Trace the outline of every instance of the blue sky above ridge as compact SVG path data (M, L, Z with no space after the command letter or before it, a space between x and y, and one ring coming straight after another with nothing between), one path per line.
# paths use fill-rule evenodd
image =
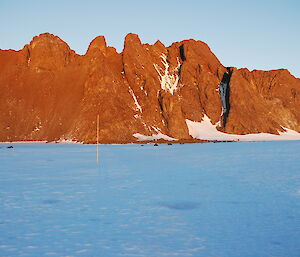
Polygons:
M167 46L173 42L191 38L206 42L225 66L245 67L251 69L261 69L265 70L283 68L289 69L292 74L300 79L300 37L299 33L300 19L298 14L300 10L300 2L296 0L278 1L280 0L252 1L239 1L233 0L223 1L217 0L209 2L192 0L180 1L176 0L170 1L138 1L134 0L122 1L115 0L107 1L85 0L87 1L67 0L38 1L34 0L23 1L17 0L0 1L0 49L21 49L25 44L30 42L32 37L41 33L49 32L58 36L68 43L73 50L80 54L85 53L91 40L99 35L104 35L108 44L117 48L118 52L122 50L125 35L130 32L138 34L144 43L153 43L159 39Z

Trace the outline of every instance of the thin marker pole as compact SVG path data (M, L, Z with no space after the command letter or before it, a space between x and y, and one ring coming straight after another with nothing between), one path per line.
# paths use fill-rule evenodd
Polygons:
M99 163L99 115L97 115L97 146L96 159L96 163Z

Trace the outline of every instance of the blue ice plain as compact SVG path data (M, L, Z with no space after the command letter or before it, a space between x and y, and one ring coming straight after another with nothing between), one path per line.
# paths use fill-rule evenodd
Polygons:
M300 141L287 142L225 143L146 146L134 145L106 145L100 147L100 165L95 164L95 145L31 144L13 144L14 149L6 149L7 144L0 144L0 257L13 256L86 256L115 257L119 256L158 257L163 256L246 257L250 256L295 257L300 255Z

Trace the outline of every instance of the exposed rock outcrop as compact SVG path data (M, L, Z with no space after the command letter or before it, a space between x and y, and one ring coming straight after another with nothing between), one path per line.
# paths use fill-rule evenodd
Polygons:
M123 52L119 53L112 47L108 47L103 36L99 36L92 41L85 55L78 55L60 38L46 32L36 37L20 51L8 50L0 50L0 141L41 140L52 141L62 139L66 139L92 143L96 141L96 116L100 115L100 143L118 143L134 142L138 139L132 135L137 133L148 136L160 134L179 139L192 139L185 120L201 121L205 115L222 131L227 133L244 134L263 132L277 134L287 128L300 132L300 79L294 77L287 70L259 71L224 67L204 42L192 40L186 40L174 43L167 48L158 40L154 45L142 44L138 36L134 34L128 34L125 39ZM222 103L221 80L227 85L226 98Z

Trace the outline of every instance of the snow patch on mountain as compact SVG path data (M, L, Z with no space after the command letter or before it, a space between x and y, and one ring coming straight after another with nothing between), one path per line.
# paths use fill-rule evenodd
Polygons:
M169 141L175 141L178 139L173 138L161 133L162 132L160 132L156 134L152 134L151 136L148 136L138 133L133 134L133 136L137 138L138 141L148 141L162 139Z
M133 99L136 106L136 109L134 110L142 112L142 108L138 102L138 101L131 87L129 87L129 92L131 95Z
M160 57L162 58L162 63L164 66L164 68L161 68L159 65L155 64L154 63L154 67L159 75L160 76L161 88L168 91L173 95L176 90L177 90L179 79L178 72L181 64L180 63L179 59L177 58L178 65L177 66L174 70L175 73L172 76L169 72L169 64L167 61L167 56L164 54L163 53Z
M188 127L189 133L193 138L198 139L206 140L229 141L267 141L290 140L300 140L300 133L296 132L296 131L285 128L286 132L279 132L280 135L277 135L266 133L249 134L243 135L228 134L217 130L217 124L213 125L211 121L207 115L204 116L201 122L197 122L186 119L186 123Z

